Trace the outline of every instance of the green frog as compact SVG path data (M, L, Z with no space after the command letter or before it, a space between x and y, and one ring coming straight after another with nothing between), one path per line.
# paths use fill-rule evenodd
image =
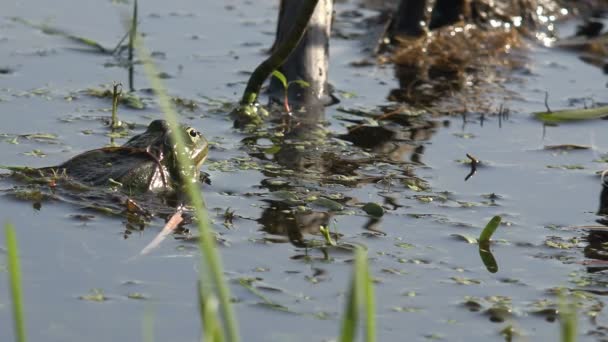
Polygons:
M45 173L51 172L57 175L63 175L86 184L95 186L112 185L118 185L128 192L161 191L172 191L185 182L197 182L200 175L200 168L208 154L208 142L196 129L182 124L178 128L183 135L185 143L185 153L192 162L190 167L180 167L177 162L177 149L170 136L170 129L168 123L164 120L155 120L150 123L145 132L135 136L119 147L105 147L84 152L57 166L39 169Z

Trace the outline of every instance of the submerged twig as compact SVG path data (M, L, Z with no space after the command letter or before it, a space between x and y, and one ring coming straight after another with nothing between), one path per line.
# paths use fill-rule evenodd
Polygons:
M471 161L471 170L469 174L465 177L465 181L467 181L469 179L476 173L477 169L477 165L479 164L479 160L475 158L475 157L468 153L466 155Z
M549 94L547 90L545 93L545 95L544 104L548 113L552 113L552 112L548 104L548 102Z
M122 84L120 83L114 83L113 85L112 98L112 107L111 128L114 129L118 128L122 125L118 119L117 114L117 109L119 100L122 93Z
M145 248L140 251L140 255L144 255L147 254L154 249L158 247L163 240L174 231L183 220L182 212L183 214L183 208L180 207L171 217L162 230Z

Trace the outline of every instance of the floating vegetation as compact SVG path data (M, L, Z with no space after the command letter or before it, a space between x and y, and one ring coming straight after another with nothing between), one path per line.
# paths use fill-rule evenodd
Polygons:
M103 302L109 300L109 298L104 294L103 290L96 288L90 290L89 294L79 296L78 299L87 301L96 302Z
M592 149L592 147L587 145L567 144L560 144L558 145L548 145L544 146L545 151L546 150L556 151L563 151L582 150L587 150Z
M481 281L476 279L461 277L454 276L454 277L449 278L452 280L456 283L460 285L477 285L481 284Z
M38 149L34 149L34 150L28 152L24 152L23 155L35 157L46 157L46 154L42 151Z
M146 106L140 97L133 93L125 93L120 96L119 102L129 108L136 109L142 109L146 108ZM89 88L83 91L83 93L89 96L102 98L114 99L114 93L113 89L101 88Z
M363 211L369 215L375 217L382 217L384 214L384 208L378 204L374 202L367 202L362 208Z
M58 136L54 134L50 133L40 133L20 134L16 135L14 134L0 133L0 137L5 137L7 143L14 144L20 144L20 140L34 141L38 143L53 144L57 144Z
M34 23L23 18L13 17L12 20L33 28L38 29L42 32L49 35L55 35L63 37L85 46L94 50L100 53L107 54L113 54L116 49L110 49L103 46L95 40L70 33L64 30L52 27L48 25Z
M539 120L548 123L560 123L573 121L577 121L599 119L604 118L608 116L608 106L602 106L600 107L590 108L553 111L539 112L533 113L534 117Z
M566 164L564 165L546 165L546 168L553 169L572 170L583 170L586 168L582 165L576 164Z

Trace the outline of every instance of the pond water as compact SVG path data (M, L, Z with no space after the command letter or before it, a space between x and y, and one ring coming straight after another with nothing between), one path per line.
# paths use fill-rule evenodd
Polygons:
M526 63L505 85L515 95L493 101L510 109L509 117L473 114L452 117L422 116L364 126L359 134L346 134L353 121L364 119L351 109L371 110L387 103L387 95L398 86L392 65L353 68L350 63L367 57L359 40L333 39L331 49L330 80L341 95L341 104L326 108L322 129L291 137L277 154L262 153L277 141L269 129L268 138L251 137L232 128L225 103L238 101L248 76L273 42L277 1L235 1L217 2L152 0L140 3L140 27L160 69L167 73L165 84L171 94L199 104L193 111L181 107L182 121L198 128L214 144L203 170L209 173L213 184L201 186L221 244L220 251L231 286L243 341L325 341L337 337L353 255L341 250L305 250L287 241L320 238L318 228L322 223L339 232L341 241L368 246L377 297L378 341L445 339L450 340L504 340L499 331L512 325L524 340L558 340L560 330L552 309L559 300L552 289L563 287L577 292L580 340L606 338L604 307L607 281L600 264L586 265L582 262L602 253L602 234L577 228L596 224L602 186L596 172L606 168L601 159L608 148L607 121L601 120L545 127L530 114L545 109L544 96L548 91L550 108L582 107L584 101L607 102L606 79L599 68L583 63L577 54L528 42ZM125 219L105 216L61 201L44 201L39 209L10 195L14 182L5 178L0 185L0 221L16 225L22 266L28 334L33 341L74 341L141 340L144 317L152 317L156 340L194 341L201 336L196 291L199 254L196 244L182 239L168 239L148 255L138 255L165 223L155 218L144 230L127 229ZM128 80L126 70L113 65L114 57L89 51L62 36L48 35L13 18L48 24L113 47L125 32L123 21L129 16L130 3L60 0L51 7L19 1L4 4L0 27L0 67L8 70L0 75L1 165L54 166L85 150L109 144L108 131L102 119L109 116L110 101L85 95L83 90ZM505 223L497 231L492 249L499 270L490 274L480 259L477 245L468 243L466 237L476 237L493 215L501 215ZM131 135L161 115L150 93L140 90L148 109L120 108L120 119L136 124ZM0 261L0 328L4 340L13 340L6 266L3 257ZM339 14L358 8L358 3L337 3L337 27L356 36L366 33ZM366 202L382 203L387 214L373 221L359 208ZM469 167L460 162L469 153L483 161L476 174L465 182ZM578 150L549 150L545 145L580 144L590 148ZM136 67L135 88L149 87L141 69ZM267 299L261 298L238 282L248 278ZM107 299L102 302L80 299L101 290ZM228 208L237 214L231 225L225 224L223 214ZM31 138L34 133L53 134L54 139ZM566 35L576 22L562 24ZM328 210L340 202L343 210ZM374 11L358 9L366 17Z

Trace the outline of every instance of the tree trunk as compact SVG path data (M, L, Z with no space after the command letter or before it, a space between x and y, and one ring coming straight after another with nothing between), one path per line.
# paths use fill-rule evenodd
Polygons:
M299 80L307 81L311 85L305 88L296 83L291 83L288 88L288 96L289 102L292 107L299 105L308 106L313 106L328 102L329 96L328 85L329 43L333 6L333 0L320 0L309 23L307 31L296 49L279 70L284 74L288 82ZM293 26L294 18L298 15L301 1L291 0L281 0L275 43L274 46L283 41ZM282 102L284 98L284 88L282 83L273 77L271 81L269 91L271 98Z

